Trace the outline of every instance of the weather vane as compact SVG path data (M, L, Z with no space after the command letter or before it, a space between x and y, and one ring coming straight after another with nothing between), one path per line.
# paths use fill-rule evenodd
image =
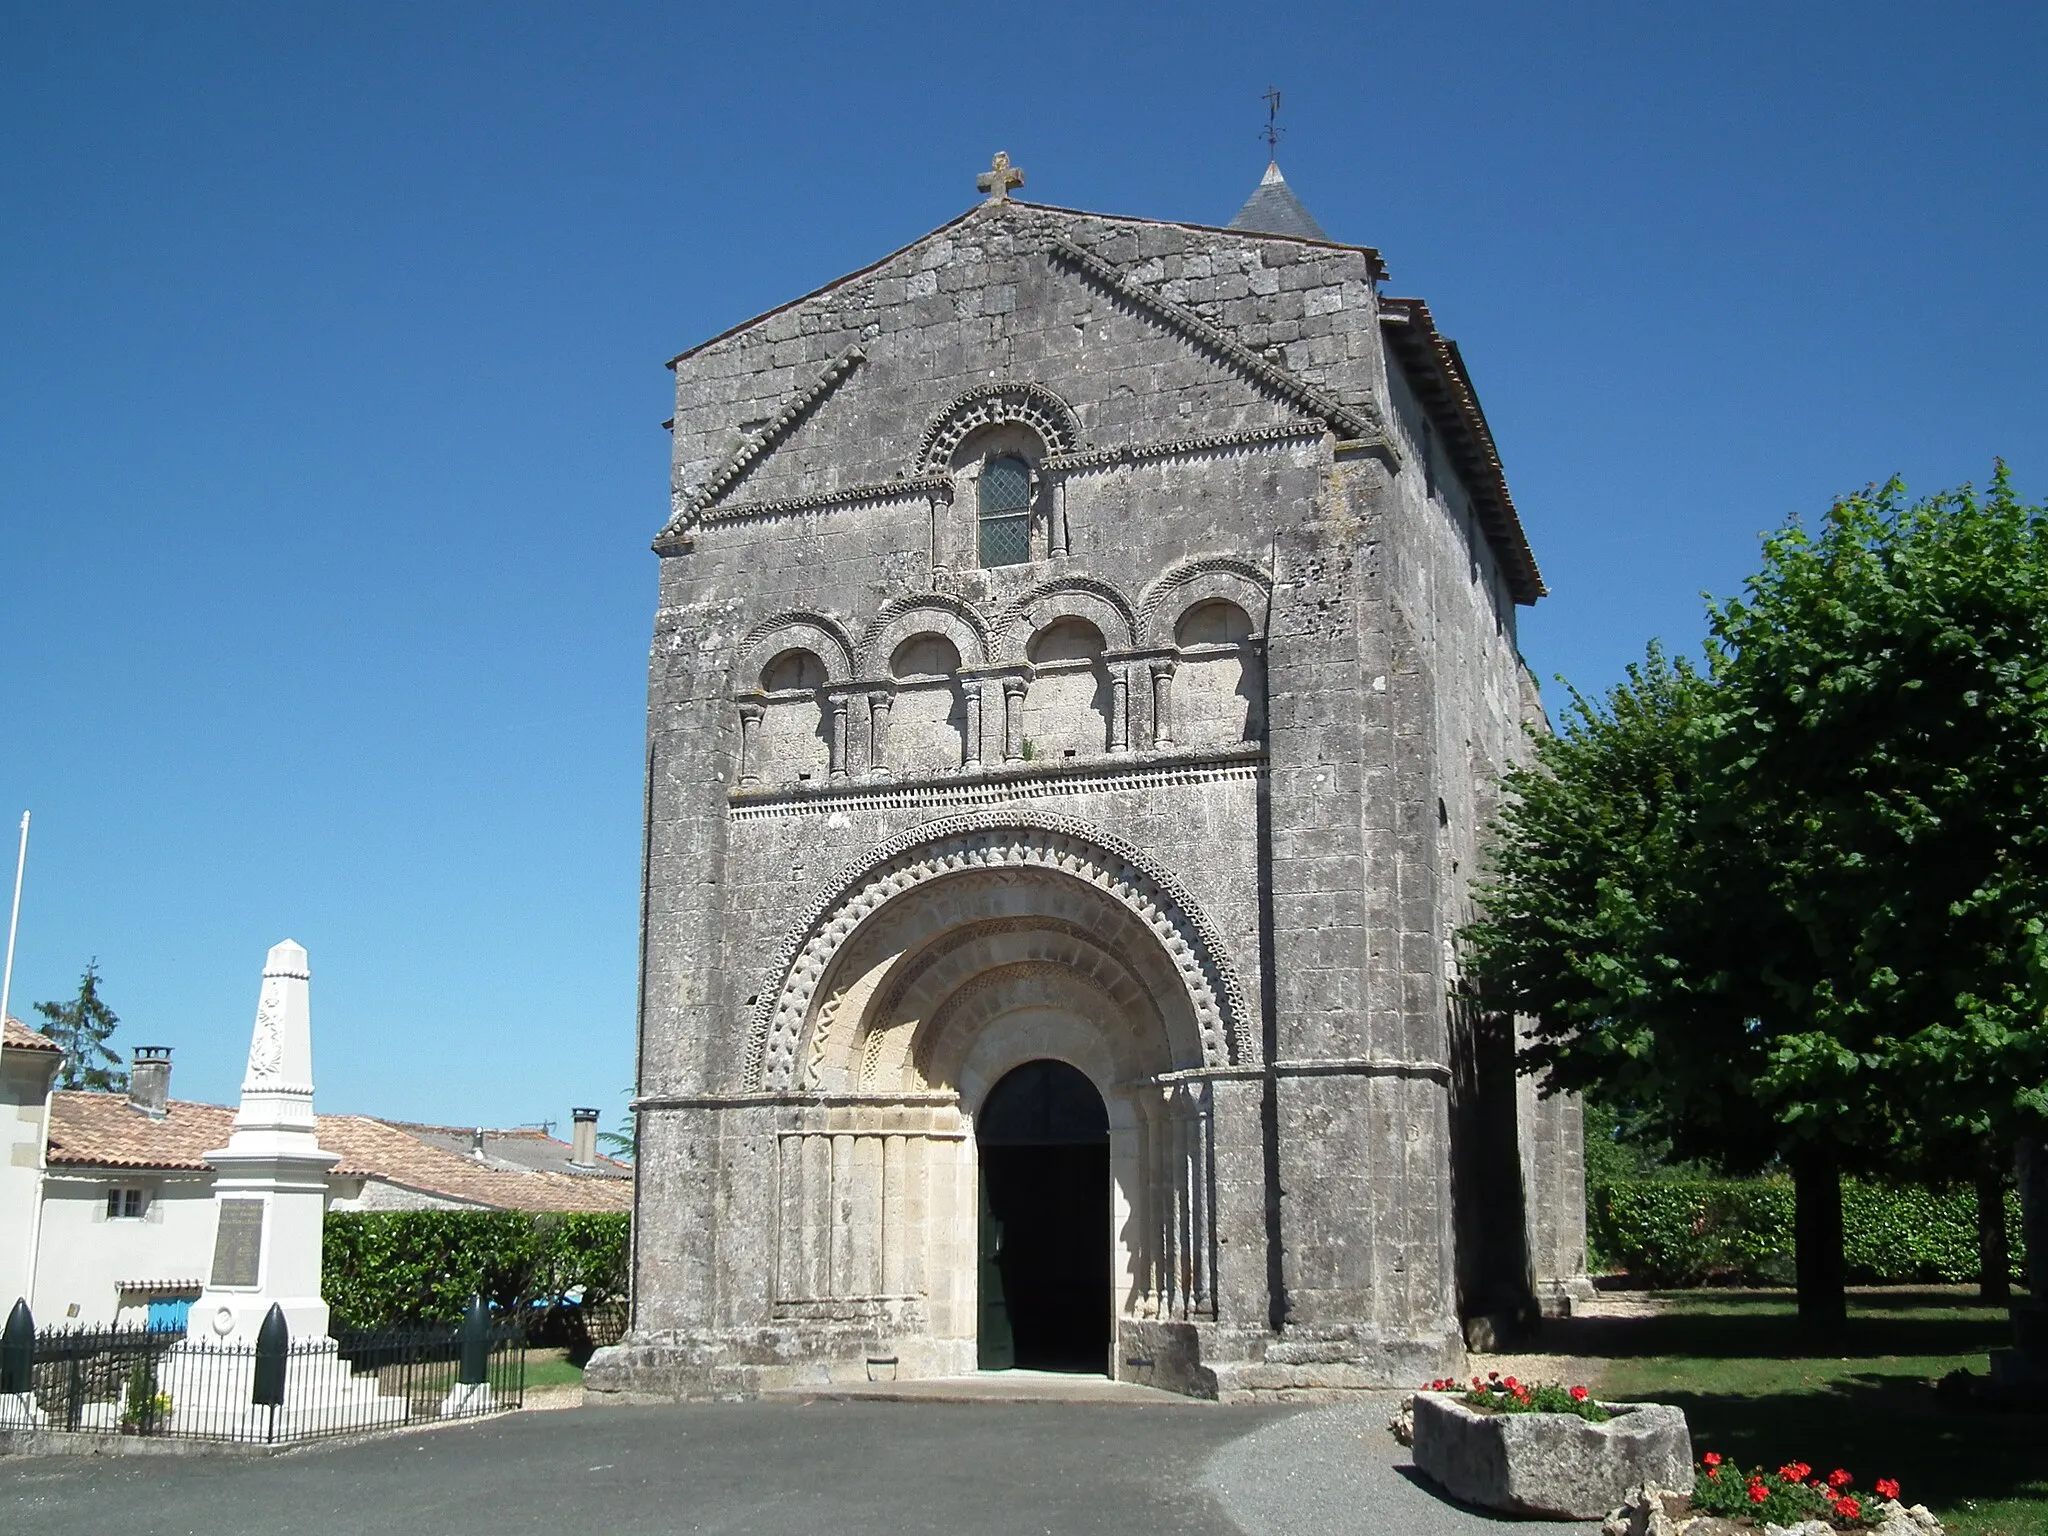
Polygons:
M1271 157L1277 161L1277 142L1282 132L1277 126L1277 116L1281 101L1281 91L1276 87L1269 87L1263 98L1267 102L1269 110L1269 119L1268 124L1262 135L1267 140Z

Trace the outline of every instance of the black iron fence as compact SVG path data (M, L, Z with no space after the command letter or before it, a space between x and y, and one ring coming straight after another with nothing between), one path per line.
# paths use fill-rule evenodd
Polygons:
M127 1328L35 1330L26 1305L18 1303L0 1340L0 1427L274 1443L296 1442L420 1423L475 1417L520 1408L524 1395L526 1338L517 1326L494 1323L478 1304L460 1325L340 1333L335 1336L292 1340L281 1311L274 1306L253 1344L188 1339L183 1332Z

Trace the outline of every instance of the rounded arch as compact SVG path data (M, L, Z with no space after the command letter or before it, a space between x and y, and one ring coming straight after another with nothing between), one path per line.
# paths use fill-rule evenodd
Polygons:
M894 647L888 661L889 676L899 680L919 680L949 676L960 668L962 660L958 647L944 635L931 631L923 631L906 638Z
M1204 644L1232 644L1249 638L1257 628L1242 606L1228 598L1206 597L1185 607L1176 621L1174 633L1175 643L1180 646Z
M1106 904L1143 927L1171 967L1194 1020L1203 1065L1219 1066L1250 1059L1250 1022L1239 977L1219 933L1179 880L1129 843L1066 816L1004 809L943 818L899 836L832 876L785 939L758 995L749 1029L746 1076L767 1091L789 1091L797 1085L822 981L851 940L902 894L952 875L973 871L1033 870L1090 887Z
M1149 935L1099 905L1066 918L1056 915L973 917L905 952L865 997L854 1000L863 1016L843 1023L821 1007L812 1032L810 1083L829 1088L844 1084L868 1091L924 1088L934 1034L968 987L999 971L1020 966L1043 966L1094 990L1101 1022L1117 1021L1134 1036L1154 1072L1201 1060L1195 1023L1173 970L1156 951L1148 956ZM846 968L859 971L861 957L849 952Z
M883 605L863 633L855 656L863 675L878 675L902 641L922 633L938 634L950 642L967 666L984 663L990 658L986 624L969 604L944 594L928 593L893 599Z
M1003 612L997 624L1003 660L1021 659L1030 637L1049 624L1068 617L1085 619L1099 630L1110 649L1127 649L1135 643L1136 621L1127 599L1111 584L1087 577L1064 577L1042 583L1019 595Z
M852 680L855 650L844 629L827 615L789 610L765 619L751 627L741 638L738 672L748 688L754 687L769 663L786 650L810 650L824 664L827 683L842 683Z
M1251 618L1255 633L1263 633L1270 600L1271 581L1267 573L1253 563L1230 556L1213 556L1181 562L1168 569L1147 588L1140 601L1139 626L1142 645L1160 647L1171 646L1180 615L1203 602L1221 598L1236 604Z
M1014 382L978 387L959 396L929 424L921 440L913 468L920 477L946 473L956 450L969 435L987 427L1005 424L1018 424L1030 430L1039 440L1046 455L1074 452L1082 444L1078 421L1071 407L1053 391L1039 384Z
M793 646L779 651L765 664L758 678L758 687L763 692L771 694L796 690L813 690L828 685L829 675L824 662L812 648Z

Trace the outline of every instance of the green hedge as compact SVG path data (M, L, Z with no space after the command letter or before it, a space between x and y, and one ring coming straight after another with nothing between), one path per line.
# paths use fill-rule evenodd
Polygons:
M473 1294L523 1314L537 1302L550 1307L579 1286L585 1307L603 1306L626 1295L631 1216L624 1213L579 1214L423 1210L388 1212L331 1212L325 1217L322 1290L338 1327L373 1328L416 1322L457 1320Z
M1589 1256L1598 1269L1622 1270L1653 1285L1788 1284L1793 1281L1794 1194L1789 1181L1672 1179L1604 1181L1588 1191ZM1851 1180L1843 1188L1845 1251L1852 1284L1969 1283L1978 1279L1975 1194L1969 1189L1942 1191L1866 1184ZM2022 1259L2017 1195L2006 1193L2006 1224L2016 1280Z

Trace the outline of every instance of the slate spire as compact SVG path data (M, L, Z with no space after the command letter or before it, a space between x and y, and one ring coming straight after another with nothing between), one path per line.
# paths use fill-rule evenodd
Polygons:
M1230 222L1227 228L1245 232L1291 236L1326 241L1330 238L1291 190L1277 164L1277 160L1272 160L1258 185Z

